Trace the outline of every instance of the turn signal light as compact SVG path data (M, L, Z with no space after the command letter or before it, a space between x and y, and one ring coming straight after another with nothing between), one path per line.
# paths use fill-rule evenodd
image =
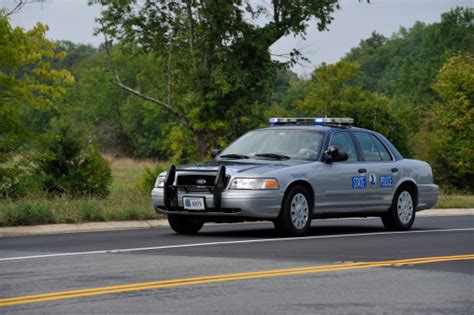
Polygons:
M279 188L279 184L277 180L273 179L267 179L263 184L264 188L267 189L277 189Z

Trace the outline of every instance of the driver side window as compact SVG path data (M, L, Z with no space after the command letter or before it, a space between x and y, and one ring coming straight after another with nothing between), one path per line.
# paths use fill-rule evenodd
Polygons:
M329 146L335 146L341 151L343 151L347 153L348 157L348 162L352 162L357 160L356 152L355 147L352 140L347 132L338 132L334 134L333 133Z

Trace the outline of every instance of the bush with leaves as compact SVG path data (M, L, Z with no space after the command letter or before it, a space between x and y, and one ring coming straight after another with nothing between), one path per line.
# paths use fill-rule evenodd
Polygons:
M24 158L18 161L9 161L4 163L0 163L0 199L14 199L23 197L29 194L37 192L40 188L40 184L35 176L32 176L33 170L27 158Z
M56 194L67 194L72 196L89 195L104 197L108 195L110 185L112 180L110 164L104 159L96 147L92 145L85 135L85 132L79 129L74 129L70 124L62 123L56 123L53 127L53 131L42 140L40 146L40 151L34 159L37 169L37 175L42 184L42 188L49 193Z
M163 164L158 164L155 168L151 169L145 166L145 170L144 174L138 183L139 187L144 193L149 194L150 192L153 188L158 175L162 172L166 170L165 165Z

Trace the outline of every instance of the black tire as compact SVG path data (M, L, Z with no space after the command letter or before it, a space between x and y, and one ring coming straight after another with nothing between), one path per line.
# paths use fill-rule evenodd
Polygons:
M204 222L191 218L184 216L174 215L168 214L168 221L170 226L176 233L181 234L194 234L198 233L203 226Z
M306 188L302 186L293 186L287 192L283 201L279 216L274 221L275 228L279 234L287 236L301 236L308 232L311 222L312 208L312 199L310 194ZM302 203L301 211L296 211L293 209L294 214L292 220L292 203L300 200ZM304 197L307 207L307 215L305 210L303 210L304 206L304 202L302 201L301 196ZM296 223L293 222L297 216Z
M381 217L382 221L384 225L387 230L396 231L404 231L409 230L412 226L415 220L416 214L416 204L415 193L408 186L403 186L398 189L393 198L391 206L388 212ZM411 201L411 212L407 210L410 206L409 200L407 200L408 194ZM411 213L411 215L408 220L408 214ZM406 204L403 204L403 199ZM402 210L405 209L405 212Z

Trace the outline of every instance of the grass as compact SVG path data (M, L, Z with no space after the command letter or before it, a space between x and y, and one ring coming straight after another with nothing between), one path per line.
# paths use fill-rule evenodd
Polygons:
M474 195L454 195L456 194L450 195L442 194L438 202L435 207L436 208L474 208Z
M149 194L140 182L145 174L145 167L153 169L157 164L157 162L146 160L137 160L125 158L115 159L111 157L106 158L111 162L113 178L109 196L103 199L95 198L70 198L66 196L52 198L44 195L33 195L16 201L1 201L0 206L0 226L11 226L56 223L70 223L156 219L164 216L158 216L152 208ZM448 194L442 194L435 208L474 208L474 195Z
M19 200L5 201L0 202L0 226L11 226L56 223L73 223L132 220L142 220L162 218L164 216L158 216L152 208L150 194L143 187L140 182L145 172L145 167L154 168L157 163L153 161L136 160L125 158L115 159L111 157L106 158L111 162L113 179L110 189L110 195L106 198L71 198L67 196L55 197L49 197L45 195L32 195Z

